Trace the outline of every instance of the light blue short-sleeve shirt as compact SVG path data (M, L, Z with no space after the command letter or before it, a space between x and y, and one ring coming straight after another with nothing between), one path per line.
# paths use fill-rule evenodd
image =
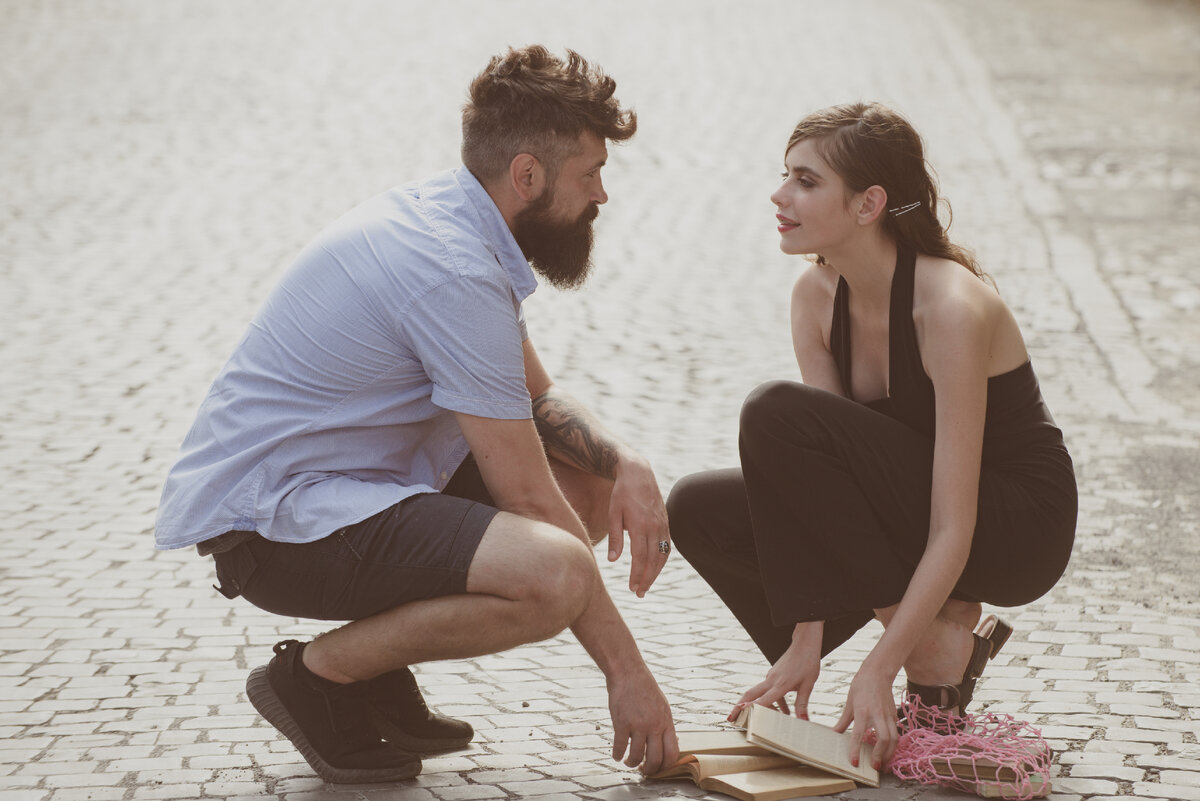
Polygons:
M253 530L276 542L309 542L364 519L412 495L441 490L469 451L453 412L500 419L528 419L533 415L524 376L522 302L536 287L536 279L496 206L472 174L464 168L394 189L361 204L323 231L306 247L264 303L210 389L166 479L156 523L156 548L167 549L192 545L232 530Z

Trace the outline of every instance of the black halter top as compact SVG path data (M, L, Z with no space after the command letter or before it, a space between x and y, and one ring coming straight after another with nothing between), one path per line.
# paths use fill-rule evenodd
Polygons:
M890 293L888 396L863 404L901 422L932 438L935 434L935 389L922 364L912 312L913 305L916 256L911 250L899 249ZM1033 445L1040 451L1048 447L1067 457L1061 434L1043 400L1031 362L1027 361L1019 367L988 379L987 401L983 453L985 464L1011 458L1024 459L1028 448ZM851 387L851 356L849 286L840 276L834 298L830 345L845 392Z
M890 292L888 374L888 396L864 403L869 407L889 415L930 436L934 430L934 387L924 369L919 351L915 326L912 316L915 276L915 253L899 248ZM849 396L851 385L851 325L849 309L849 287L844 277L839 277L834 300L830 344L844 390Z

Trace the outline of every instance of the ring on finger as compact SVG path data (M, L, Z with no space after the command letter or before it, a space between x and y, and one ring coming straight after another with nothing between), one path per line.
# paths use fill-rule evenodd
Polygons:
M664 555L668 555L671 551L671 545L670 541L665 539L658 542L658 552Z

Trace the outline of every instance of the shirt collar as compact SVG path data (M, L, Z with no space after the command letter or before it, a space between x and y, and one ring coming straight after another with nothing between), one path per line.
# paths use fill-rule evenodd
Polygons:
M480 182L466 167L462 166L453 172L453 176L475 209L481 222L486 245L509 276L517 299L522 301L537 288L537 279L497 206Z

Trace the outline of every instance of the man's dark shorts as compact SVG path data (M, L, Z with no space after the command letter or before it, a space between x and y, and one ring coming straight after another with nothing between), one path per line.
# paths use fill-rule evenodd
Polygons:
M277 543L254 534L232 550L214 554L220 591L228 597L241 596L262 609L279 615L326 620L357 620L412 601L465 592L468 569L484 533L497 512L472 457L468 456L441 494L417 494L365 520L340 529L319 540L303 544Z

